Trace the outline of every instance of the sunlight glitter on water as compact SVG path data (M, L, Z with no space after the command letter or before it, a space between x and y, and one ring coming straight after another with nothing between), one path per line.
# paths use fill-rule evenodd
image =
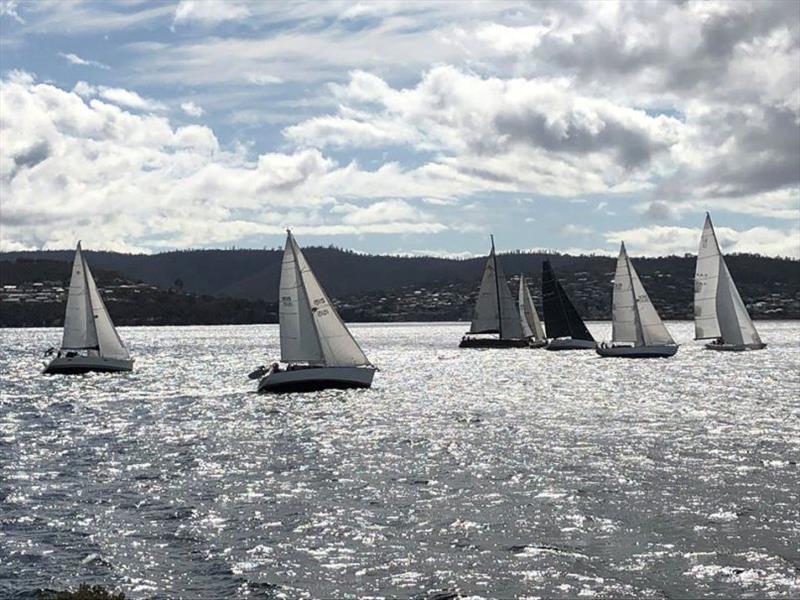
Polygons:
M355 325L352 331L381 370L372 389L274 397L256 395L246 373L277 354L276 326L120 328L137 359L135 372L122 376L42 377L37 357L59 337L57 329L4 330L0 362L0 597L91 581L121 588L131 597L414 597L447 589L482 598L518 596L572 597L791 596L800 594L800 530L800 323L758 323L767 351L722 356L691 341L691 323L668 324L683 347L673 359L646 361L601 359L591 352L552 353L541 350L458 350L463 324ZM590 325L599 338L609 335L608 323Z

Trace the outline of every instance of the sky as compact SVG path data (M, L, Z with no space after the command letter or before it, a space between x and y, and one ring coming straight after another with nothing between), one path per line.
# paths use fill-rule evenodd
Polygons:
M532 249L615 254L622 239L633 256L696 253L705 211L710 211L724 251L800 257L800 2L671 2L454 2L254 2L209 0L94 2L0 0L0 250L71 248L81 238L84 248L150 253L182 248L279 247L291 226L301 245L334 245L364 252L468 257L486 253L492 232L499 250Z

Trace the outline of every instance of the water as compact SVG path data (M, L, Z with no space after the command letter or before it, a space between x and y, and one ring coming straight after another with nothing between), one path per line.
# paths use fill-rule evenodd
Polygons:
M256 395L246 373L266 359L262 349L278 347L276 326L120 328L138 361L133 374L41 377L39 353L60 339L55 329L3 330L0 352L0 597L31 597L41 588L64 589L85 581L122 589L132 598L313 597L379 597L422 598L449 591L476 597L797 597L800 593L800 331L798 322L758 323L768 350L742 354L710 353L691 341L691 323L669 324L682 347L674 359L646 361L604 360L589 352L552 353L541 350L457 350L464 325L356 325L353 330L369 355L381 368L373 389L275 397ZM609 335L608 323L590 325L599 338Z

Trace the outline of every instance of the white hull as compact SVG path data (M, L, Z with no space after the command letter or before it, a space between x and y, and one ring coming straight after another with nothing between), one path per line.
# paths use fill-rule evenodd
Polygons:
M604 357L644 358L655 358L670 357L676 354L679 346L676 345L638 346L601 346L596 347L597 354Z
M370 388L376 369L372 367L310 367L269 373L259 381L258 392L277 393L314 391L332 388L338 389L357 388Z
M563 350L588 350L595 349L597 345L595 341L569 338L557 338L552 340L547 344L546 349L554 351Z
M740 344L721 344L709 343L705 345L705 349L720 351L738 352L750 350L758 350L766 348L766 343Z
M43 372L46 374L79 374L89 372L124 372L132 370L134 361L133 359L118 359L96 356L89 356L77 355L79 356L69 357L64 356L55 358L48 364Z

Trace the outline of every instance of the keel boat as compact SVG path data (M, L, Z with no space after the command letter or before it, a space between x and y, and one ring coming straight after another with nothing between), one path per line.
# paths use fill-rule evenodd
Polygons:
M704 347L711 350L730 351L760 350L766 347L755 328L728 269L720 249L710 216L707 212L701 239L696 266L694 304L695 340L714 339Z
M540 320L532 299L523 273L520 277L519 287L518 306L520 317L520 322L524 337L528 338L530 347L534 348L538 348L546 346L547 342L542 324Z
M659 316L640 280L627 253L623 241L618 258L614 281L612 307L612 345L602 343L596 349L597 354L604 357L646 358L670 357L675 354L678 348Z
M131 371L134 362L116 330L97 288L89 267L82 254L81 243L78 241L73 264L66 308L62 342L59 351L48 350L47 355L55 354L43 371L46 374L77 374L89 372L112 372Z
M259 378L258 391L264 393L277 393L315 391L331 388L367 388L371 386L376 369L370 362L343 322L309 265L290 231L288 231L282 263L280 283L279 316L281 360L285 367L277 363L255 370L250 376Z
M462 338L459 344L459 348L496 348L529 347L529 341L523 333L519 311L516 307L501 266L496 256L493 236L491 236L491 250L485 266L470 330ZM485 334L497 334L497 337L476 337Z
M542 304L547 336L553 339L546 345L546 350L577 350L592 349L596 348L596 342L584 323L556 276L548 260L544 260L543 264L542 283Z

